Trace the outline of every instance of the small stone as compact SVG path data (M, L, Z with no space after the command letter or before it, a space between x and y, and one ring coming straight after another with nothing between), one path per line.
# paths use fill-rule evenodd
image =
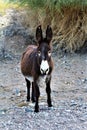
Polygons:
M28 103L24 102L22 102L18 104L18 107L28 106Z
M73 107L71 106L76 106L78 104L73 100L71 100L71 102L70 106Z
M7 110L5 109L1 110L0 111L0 115L5 114Z
M19 89L17 88L16 87L13 91L13 95L15 95L20 96L21 94Z
M86 83L87 82L87 78L83 79L82 78L82 83Z
M25 108L25 112L33 112L33 110L28 108Z

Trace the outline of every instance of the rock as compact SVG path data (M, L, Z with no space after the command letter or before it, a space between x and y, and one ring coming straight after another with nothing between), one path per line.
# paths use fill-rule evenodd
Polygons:
M20 96L20 94L21 94L19 89L18 88L14 88L16 89L13 89L13 95Z
M14 13L19 13L14 10L10 9L6 12L6 15L0 17L0 29L1 27L0 36L4 35L2 36L8 37L19 36L17 35L23 36L24 40L25 38L26 45L31 44L35 44L36 42L35 37L34 39L34 35L31 29L27 27L26 29L22 24L20 20L22 20Z
M78 105L76 104L78 103L73 100L71 100L70 106L72 107Z
M86 83L87 82L87 78L83 79L82 78L82 83Z
M7 110L8 109L3 109L1 110L0 111L0 115L5 114L6 114Z
M33 112L33 110L29 108L25 108L25 112Z
M28 103L24 102L22 102L18 104L18 107L28 106Z

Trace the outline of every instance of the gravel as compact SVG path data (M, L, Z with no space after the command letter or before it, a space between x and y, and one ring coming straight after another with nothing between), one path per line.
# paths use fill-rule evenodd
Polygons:
M38 113L34 113L33 111L33 107L28 106L22 107L13 107L7 110L8 111L4 110L0 112L0 130L11 130L13 129L22 130L26 129L24 130L86 130L87 128L87 103L82 102L77 100L77 102L74 101L68 102L67 101L63 103L64 102L58 102L58 105L57 103L55 108L55 106L52 108L48 109L48 107L43 105L40 105L40 112Z

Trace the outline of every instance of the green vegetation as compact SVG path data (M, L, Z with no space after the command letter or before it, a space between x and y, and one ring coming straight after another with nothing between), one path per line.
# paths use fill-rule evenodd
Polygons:
M0 0L0 13L4 14L6 9L13 7L13 8L17 8L18 5L15 3L14 5L12 1L12 3L9 3L9 0Z
M54 9L52 8L57 9L58 9L58 10L63 7L72 6L77 6L75 7L79 6L82 7L87 6L87 0L8 0L6 1L13 2L20 2L22 5L26 5L33 8L43 8L48 6L50 9Z

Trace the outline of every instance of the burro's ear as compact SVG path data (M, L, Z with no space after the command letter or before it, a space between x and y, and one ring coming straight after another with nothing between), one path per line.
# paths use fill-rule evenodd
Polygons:
M36 29L36 38L38 42L39 44L40 42L43 38L41 26L40 24Z
M52 39L53 34L52 29L48 24L46 31L46 38L48 42L49 44Z

